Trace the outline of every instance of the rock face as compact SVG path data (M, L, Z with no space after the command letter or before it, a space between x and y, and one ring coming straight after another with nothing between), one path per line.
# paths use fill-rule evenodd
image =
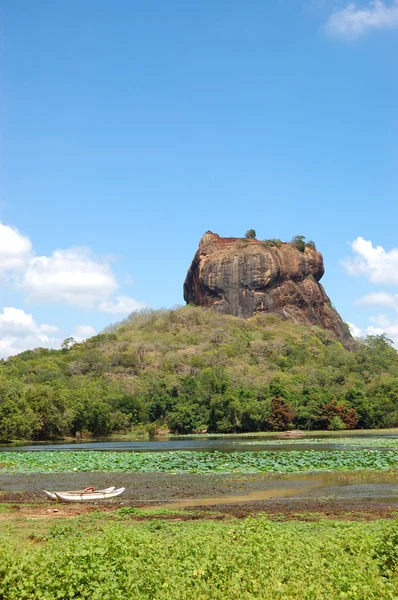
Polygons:
M353 340L346 326L337 312L332 308L330 300L319 282L324 273L323 256L313 248L307 247L302 252L292 243L268 246L264 243L255 239L223 238L209 231L200 239L199 248L195 255L184 282L184 299L188 303L211 308L222 313L248 318L259 312L270 313L301 324L316 325L327 329L346 345L351 345Z

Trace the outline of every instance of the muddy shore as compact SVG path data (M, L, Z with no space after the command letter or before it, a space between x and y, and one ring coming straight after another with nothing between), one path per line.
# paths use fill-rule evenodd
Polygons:
M351 513L375 518L393 515L398 509L398 478L395 472L373 473L334 473L290 475L264 474L233 475L229 474L205 474L127 473L94 473L30 474L0 474L0 503L13 504L22 510L25 504L40 511L54 505L44 497L42 489L57 490L80 489L90 485L100 489L112 485L127 487L123 496L111 500L93 503L71 509L72 513L100 509L113 510L122 506L178 508L194 510L216 511L236 516L243 516L258 512L291 516L297 513L322 513L326 515L336 516ZM61 508L59 513L63 514L67 508Z

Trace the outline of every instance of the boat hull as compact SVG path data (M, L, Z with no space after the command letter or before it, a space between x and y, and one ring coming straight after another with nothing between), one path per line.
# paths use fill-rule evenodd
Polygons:
M124 486L123 488L115 489L111 491L105 491L89 492L78 494L75 493L71 494L67 492L54 492L56 498L62 502L73 502L92 501L108 499L121 495L125 490Z
M43 491L47 496L49 498L52 500L56 501L58 499L55 492L51 492L47 490L43 490ZM74 490L76 491L71 490L73 491L61 492L70 495L80 495L88 493L83 491L85 490ZM111 486L111 487L95 491L94 493L109 493L116 489L115 486Z

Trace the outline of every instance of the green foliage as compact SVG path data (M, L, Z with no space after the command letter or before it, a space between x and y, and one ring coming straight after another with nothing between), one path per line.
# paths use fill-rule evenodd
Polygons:
M229 522L208 521L172 523L151 520L136 526L129 526L125 515L123 523L97 523L82 536L82 521L55 526L48 540L20 545L6 531L0 535L0 597L4 600L64 600L75 598L82 600L146 600L150 599L185 600L209 599L216 600L254 599L319 600L343 598L347 600L392 600L398 597L398 579L394 571L388 568L388 578L375 551L387 539L394 539L395 523L378 521L369 523L328 521L316 523L294 522L279 523L270 521L264 516Z
M398 521L395 521L393 524L383 536L375 549L374 556L383 575L384 576L390 578L390 577L394 578L398 571Z
M336 415L331 418L331 419L328 425L328 429L331 430L337 431L344 430L346 429L346 425L341 417L337 415Z
M245 238L248 239L256 239L256 231L253 229L249 229L245 234Z
M281 247L282 243L283 242L279 239L275 238L271 239L266 239L262 241L262 244L266 247Z
M316 246L314 241L310 240L306 242L305 246L311 249L316 250Z
M369 450L365 448L360 450L350 448L342 450L327 451L309 450L279 451L211 452L179 451L155 452L116 452L86 451L2 452L2 473L48 473L105 471L110 472L161 472L184 473L243 473L276 472L285 473L307 471L349 471L363 469L379 469L398 468L398 449L387 449ZM228 416L223 418L228 422Z
M284 321L275 316L260 314L248 321L195 307L188 306L171 310L144 311L125 320L103 333L64 351L40 349L25 352L0 363L0 440L5 441L16 439L47 439L74 436L77 432L100 435L116 432L127 432L138 425L168 426L173 432L188 433L197 431L224 432L266 431L293 426L302 429L328 428L336 415L341 418L347 429L398 426L398 355L387 336L369 336L351 351L346 349L325 330ZM279 398L288 405L291 416L277 425L272 419L272 398Z
M70 349L76 342L76 340L72 337L68 337L62 342L61 346L62 350L66 351Z
M305 236L297 235L292 238L291 242L299 251L304 252L305 248Z
M305 241L305 236L297 235L292 238L291 242L299 251L304 252L306 247L307 248L314 250L316 250L316 246L314 241L310 240L306 242Z

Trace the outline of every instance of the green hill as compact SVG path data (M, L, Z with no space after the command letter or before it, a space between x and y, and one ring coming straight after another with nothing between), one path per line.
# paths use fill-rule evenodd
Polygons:
M293 427L311 429L397 426L398 422L398 354L385 336L370 336L351 351L347 350L325 330L284 321L274 316L259 315L247 320L188 306L171 310L150 311L136 314L93 338L60 351L41 349L27 351L0 363L0 435L2 440L21 438L45 439L73 435L78 431L101 435L145 425L152 431L162 425L181 433L204 430L222 432L277 430Z

